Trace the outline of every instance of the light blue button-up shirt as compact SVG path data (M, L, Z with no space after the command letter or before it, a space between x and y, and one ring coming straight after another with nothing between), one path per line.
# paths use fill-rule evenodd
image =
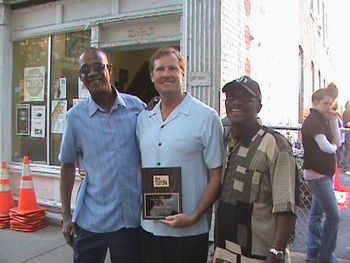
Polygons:
M72 163L79 159L80 165L86 170L87 175L82 184L77 197L76 206L72 220L88 231L99 233L103 233L115 231L124 227L136 227L140 225L141 198L140 177L139 171L140 167L140 155L135 134L136 120L138 115L145 107L144 103L136 97L116 92L117 96L115 103L109 113L97 105L91 97L70 109L67 113L59 157L60 161L64 163Z
M183 212L188 215L192 214L195 210L207 186L209 178L209 173L208 169L214 169L222 166L223 130L220 119L216 111L193 97L188 92L184 99L164 121L163 121L159 102L152 111L143 111L139 116L137 120L137 135L139 140L142 159L142 167L181 167L181 176L183 204ZM177 237L203 234L209 231L211 214L209 210L207 215L202 216L197 223L190 227L184 228L175 228L159 222L156 220L141 220L141 226L147 231L159 236L170 236Z

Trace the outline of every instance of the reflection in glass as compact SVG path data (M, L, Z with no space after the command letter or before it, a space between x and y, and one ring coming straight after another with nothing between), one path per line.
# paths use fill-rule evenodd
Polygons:
M50 127L50 164L59 165L58 157L60 144L62 136L63 127L66 111L70 109L73 105L73 99L78 98L78 77L77 73L79 69L79 58L81 54L90 44L90 31L84 31L82 32L77 32L61 34L53 36L52 41L52 58L51 81L51 88L50 92L51 96Z

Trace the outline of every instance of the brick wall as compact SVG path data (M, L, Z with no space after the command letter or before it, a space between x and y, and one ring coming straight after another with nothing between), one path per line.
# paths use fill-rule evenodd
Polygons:
M318 15L317 6L314 2L314 10L310 10L310 1L299 0L299 43L302 47L304 51L304 76L305 85L304 103L305 113L307 113L310 106L311 106L312 84L311 61L314 65L315 75L315 87L316 91L319 87L323 87L323 81L325 80L326 84L330 82L334 81L334 68L333 68L328 50L327 35L324 40L323 35L322 10ZM319 83L318 72L319 70L321 74L321 83ZM327 6L325 6L325 12L327 15ZM322 0L320 0L321 8L322 6Z
M242 1L234 0L222 0L221 15L221 73L221 87L226 83L238 77L243 74L242 69L243 62L242 59L242 24L242 16L244 11L242 8ZM222 96L221 111L221 115L225 115L224 100L224 96Z
M322 81L331 82L332 70L329 55L327 54L322 35L323 30L317 31L316 22L311 19L309 12L309 1L299 0L274 1L266 0L250 0L251 11L248 17L245 11L244 0L222 0L222 22L221 26L222 36L221 73L222 85L227 82L244 74L246 58L250 60L250 75L259 82L263 95L263 106L260 116L265 124L274 125L290 125L294 126L298 124L299 108L299 44L303 47L305 56L304 75L304 86L305 92L304 99L306 109L311 96L310 90L311 84L311 60L314 60L316 85L318 88L318 70L321 70ZM249 49L246 48L244 34L247 25L253 38ZM223 96L221 106L221 114L225 116Z

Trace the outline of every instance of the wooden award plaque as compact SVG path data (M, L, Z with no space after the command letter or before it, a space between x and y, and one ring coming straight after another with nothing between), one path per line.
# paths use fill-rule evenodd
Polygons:
M143 219L163 219L167 216L182 213L182 197L181 174L181 167L166 167L162 168L142 168L141 175L143 202Z

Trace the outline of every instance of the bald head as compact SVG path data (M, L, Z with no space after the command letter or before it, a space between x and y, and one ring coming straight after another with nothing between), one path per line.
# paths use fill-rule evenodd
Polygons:
M79 64L82 65L86 63L86 57L98 57L100 58L102 63L108 64L108 58L106 54L103 49L92 47L88 47L90 48L85 49L81 55L79 59Z

